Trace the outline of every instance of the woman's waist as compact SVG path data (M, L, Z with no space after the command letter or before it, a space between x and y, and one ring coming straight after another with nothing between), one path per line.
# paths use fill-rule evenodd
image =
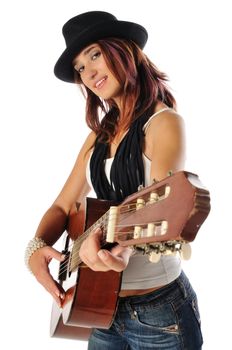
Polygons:
M145 289L133 289L129 290L125 289L121 290L119 294L119 297L125 297L130 296L143 295L154 291L159 289L163 287L163 284L162 286L149 288Z

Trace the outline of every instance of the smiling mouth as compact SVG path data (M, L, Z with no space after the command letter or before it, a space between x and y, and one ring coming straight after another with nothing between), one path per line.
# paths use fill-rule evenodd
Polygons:
M104 77L95 84L95 87L98 89L100 89L104 84L107 79L107 76Z

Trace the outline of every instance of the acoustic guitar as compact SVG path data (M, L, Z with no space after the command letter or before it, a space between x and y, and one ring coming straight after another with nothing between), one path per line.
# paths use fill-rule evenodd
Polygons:
M184 257L189 256L189 243L194 240L201 226L209 214L210 208L210 197L209 192L202 184L197 175L184 171L180 171L129 196L120 205L108 201L91 198L86 198L85 205L75 204L70 212L68 228L65 235L63 252L67 258L60 263L58 281L67 293L61 310L54 301L52 308L50 330L50 336L75 339L87 340L94 328L109 328L112 323L117 309L118 297L120 290L122 273L113 271L103 272L96 272L87 267L81 260L79 256L79 250L83 241L97 226L102 228L102 238L101 247L109 249L116 244L126 247L131 247L147 255L151 262L157 262L162 254L180 254Z

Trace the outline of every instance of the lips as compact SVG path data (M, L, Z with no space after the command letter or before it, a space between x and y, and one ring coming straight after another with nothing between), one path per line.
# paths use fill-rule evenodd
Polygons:
M107 78L107 76L104 77L96 82L95 87L95 88L100 89L104 84Z

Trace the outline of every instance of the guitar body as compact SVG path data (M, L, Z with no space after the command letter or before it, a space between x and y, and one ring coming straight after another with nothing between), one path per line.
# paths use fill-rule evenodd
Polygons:
M59 281L66 292L66 296L62 310L54 303L52 308L51 325L50 330L51 336L58 337L76 339L87 340L92 332L92 328L109 328L113 320L117 307L117 302L121 284L121 273L112 271L104 272L96 272L81 264L77 270L66 277L65 281ZM96 221L108 210L112 202L104 201L100 201L96 199L87 198L86 203L86 208L79 207L75 206L70 213L68 229L68 233L65 243L65 252L70 244L70 242L76 239L82 235L85 229L92 225Z

